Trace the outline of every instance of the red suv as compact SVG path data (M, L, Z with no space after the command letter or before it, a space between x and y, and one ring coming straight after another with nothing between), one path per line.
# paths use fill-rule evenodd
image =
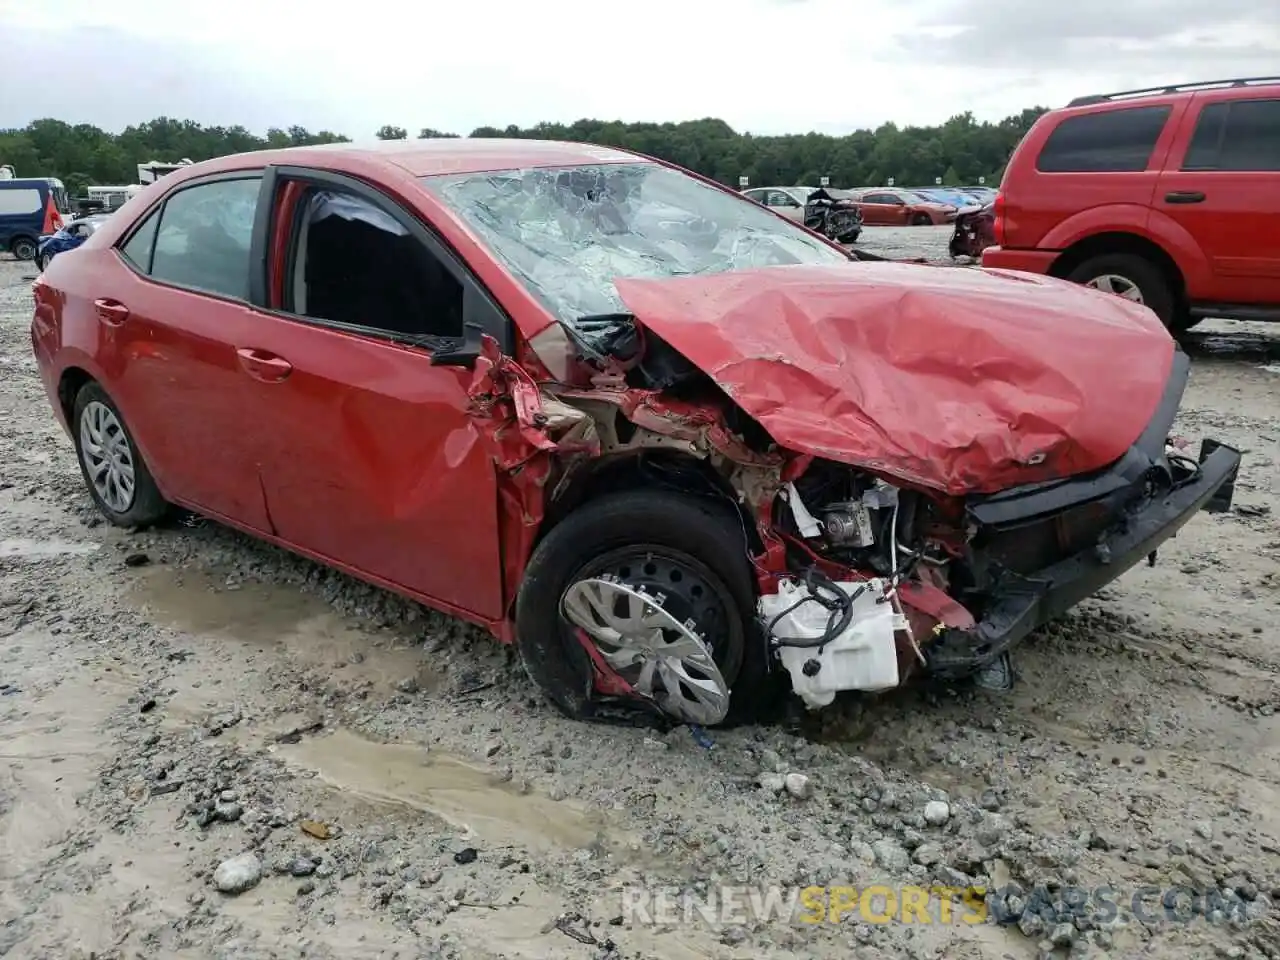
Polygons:
M1044 114L1013 151L996 202L995 245L983 251L983 265L1062 277L1121 295L1148 306L1176 333L1209 316L1245 319L1280 319L1280 77L1195 84L1080 98L1063 108Z

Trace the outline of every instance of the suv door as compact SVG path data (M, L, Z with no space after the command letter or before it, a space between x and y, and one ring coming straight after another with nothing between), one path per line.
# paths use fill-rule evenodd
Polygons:
M273 253L268 298L273 313L235 342L239 355L281 371L278 379L241 377L254 398L255 427L271 439L263 450L263 478L275 533L290 544L449 609L495 620L503 615L497 468L466 411L472 368L433 364L433 356L458 344L465 317L506 345L510 336L506 319L478 283L415 214L361 181L311 169L281 168L275 172Z
M204 512L262 533L269 530L256 463L254 401L232 347L260 322L263 316L250 304L251 265L256 259L254 222L263 179L260 171L246 171L180 184L122 237L115 248L117 269L103 270L92 303L101 331L100 361L111 377L110 389L136 434L159 485L169 497Z
M1280 97L1224 97L1220 94L1197 94L1179 139L1172 150L1155 198L1155 208L1193 236L1208 260L1213 277L1207 288L1187 290L1193 300L1233 304L1280 304Z

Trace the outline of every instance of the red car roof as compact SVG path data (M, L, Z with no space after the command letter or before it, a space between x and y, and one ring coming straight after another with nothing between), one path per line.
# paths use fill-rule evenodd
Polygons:
M257 162L310 164L317 162L317 153L346 167L394 165L414 176L450 173L469 173L518 168L614 163L651 162L648 158L615 148L573 142L500 138L484 139L460 138L375 141L367 143L342 143L297 147L235 155L200 164L201 172L242 167L246 158L251 157Z

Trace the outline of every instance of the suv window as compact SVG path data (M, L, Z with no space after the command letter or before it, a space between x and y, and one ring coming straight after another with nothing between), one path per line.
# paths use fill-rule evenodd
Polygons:
M1200 113L1192 140L1182 166L1183 170L1264 171L1280 171L1280 99L1258 99L1208 104Z
M299 316L415 337L451 339L463 336L464 288L447 266L396 218L361 197L338 190L311 188L300 202L300 214L285 307Z
M1037 160L1037 170L1044 172L1139 172L1145 170L1153 150L1171 112L1169 105L1121 109L1067 117L1050 133Z
M239 299L248 298L250 270L250 247L257 202L261 181L259 177L211 182L181 189L166 200L159 214L149 272L152 279ZM145 224L123 251L135 264L139 263L130 247L152 228Z

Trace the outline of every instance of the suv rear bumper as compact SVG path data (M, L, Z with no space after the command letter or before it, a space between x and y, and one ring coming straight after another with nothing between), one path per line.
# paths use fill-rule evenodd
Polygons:
M1013 578L998 588L981 621L969 629L946 629L925 651L929 671L948 678L969 675L999 656L1042 625L1084 600L1149 556L1204 508L1216 513L1229 509L1241 456L1237 450L1205 440L1200 453L1200 471L1196 479L1128 514L1098 545L1046 567L1029 576Z
M1008 249L1000 246L989 246L982 253L982 267L987 268L1013 270L1042 275L1049 275L1050 268L1060 254L1054 251Z

